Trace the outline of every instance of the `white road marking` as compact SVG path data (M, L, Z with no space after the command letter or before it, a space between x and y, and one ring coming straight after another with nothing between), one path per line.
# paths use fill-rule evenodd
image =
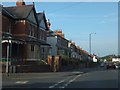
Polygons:
M69 80L69 81L62 85L57 88L64 88L68 86L68 85L74 81L80 76L82 75L77 75L77 76ZM68 78L60 81L53 85L49 86L49 88L54 88L60 84L64 82L68 79L72 77L68 77Z
M13 78L12 79L20 80L21 79L39 79L43 78L41 79L45 78L49 78L51 76L47 77L31 77L29 78L25 77L21 77L17 78L19 77Z
M53 88L62 83L66 81L65 80L69 79L71 77L68 77L68 78L60 81L55 84L48 87L49 88Z
M59 84L65 81L66 80L63 80L59 82L57 83Z
M49 88L54 88L56 86L49 86Z
M84 72L74 71L71 73L82 73Z
M79 71L74 71L71 73L79 73Z
M80 76L82 75L77 75L77 76L70 80L62 86L58 87L60 88L64 88L68 86L68 85L74 81Z
M20 84L25 84L29 82L27 81L18 81L15 83Z
M59 84L64 82L66 80L62 80L57 83L51 86L49 86L49 88L53 88Z

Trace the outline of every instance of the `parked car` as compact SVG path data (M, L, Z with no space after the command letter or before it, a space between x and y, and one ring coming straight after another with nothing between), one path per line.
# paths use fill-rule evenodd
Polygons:
M105 65L106 64L102 63L101 62L100 67L104 67Z
M116 69L116 65L113 63L109 63L106 65L106 69Z
M116 63L116 65L115 63L116 69L120 69L120 63Z

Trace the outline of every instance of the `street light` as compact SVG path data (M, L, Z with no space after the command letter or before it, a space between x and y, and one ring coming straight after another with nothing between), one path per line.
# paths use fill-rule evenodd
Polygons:
M95 33L90 33L89 36L89 52L91 56L91 35L93 34L97 34Z
M8 77L9 67L9 40L8 38L7 50L7 56L6 69L6 74Z

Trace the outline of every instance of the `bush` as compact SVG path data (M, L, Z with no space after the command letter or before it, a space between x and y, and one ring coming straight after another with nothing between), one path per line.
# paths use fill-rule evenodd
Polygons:
M61 62L62 66L64 66L68 65L69 59L69 57L65 55L62 55L61 58Z

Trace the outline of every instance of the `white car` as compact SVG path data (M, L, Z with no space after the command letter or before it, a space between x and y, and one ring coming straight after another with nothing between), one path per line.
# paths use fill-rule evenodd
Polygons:
M115 63L116 69L119 69L120 68L120 64L116 64Z

